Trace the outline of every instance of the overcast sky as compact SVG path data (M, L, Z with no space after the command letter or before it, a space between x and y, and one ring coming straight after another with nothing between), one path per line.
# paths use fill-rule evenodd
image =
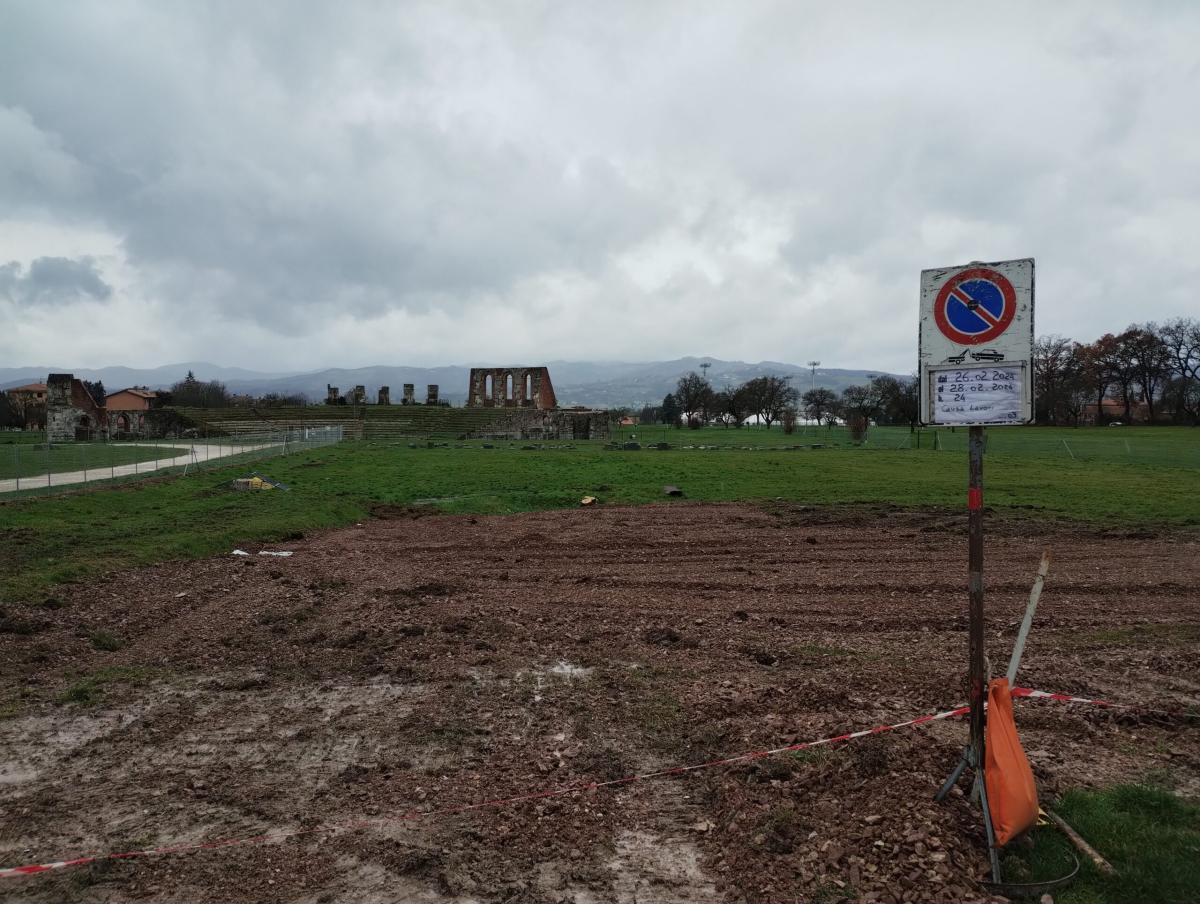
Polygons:
M148 366L192 359L275 371L372 364L537 363L560 358L642 360L695 355L909 371L915 366L919 270L933 266L1031 256L1038 261L1037 331L1089 339L1136 321L1200 314L1200 3L664 3L264 2L0 2L0 365Z

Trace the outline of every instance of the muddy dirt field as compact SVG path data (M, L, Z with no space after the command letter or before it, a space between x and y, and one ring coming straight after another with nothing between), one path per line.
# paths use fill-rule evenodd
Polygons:
M912 718L962 703L966 653L965 524L960 514L874 509L681 505L481 517L390 511L360 526L276 545L292 557L234 556L115 575L94 585L66 587L0 638L4 717L0 722L0 865L313 828L287 840L114 861L0 883L4 900L207 902L614 902L987 900L976 881L987 872L980 819L960 791L943 805L931 800L966 740L963 721L943 722L738 765L459 814L400 819L395 817L707 760ZM1200 706L1200 543L1194 535L1109 532L988 517L988 642L995 673L1002 673L1042 549L1055 557L1018 684L1180 711ZM1039 701L1016 701L1017 721L1045 799L1068 787L1150 778L1200 796L1200 735L1194 720ZM331 832L324 825L369 820Z

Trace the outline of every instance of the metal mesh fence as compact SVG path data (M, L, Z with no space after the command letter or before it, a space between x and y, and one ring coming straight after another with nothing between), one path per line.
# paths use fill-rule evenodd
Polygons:
M0 494L6 498L67 492L98 483L113 485L169 475L221 468L333 444L343 440L342 426L317 427L293 427L232 436L201 433L196 437L99 442L49 443L30 436L17 441L0 444Z

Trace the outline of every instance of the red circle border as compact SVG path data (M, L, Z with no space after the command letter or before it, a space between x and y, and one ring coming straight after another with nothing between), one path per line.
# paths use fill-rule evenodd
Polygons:
M957 274L946 282L939 291L934 304L934 317L939 329L945 337L956 344L969 345L978 345L992 340L1003 334L1012 323L1016 312L1016 293L1010 281L997 271L986 268L970 268ZM1004 308L998 322L982 332L974 335L963 333L950 324L945 312L945 307L951 291L959 285L973 279L983 279L993 283L1000 289L1004 302Z

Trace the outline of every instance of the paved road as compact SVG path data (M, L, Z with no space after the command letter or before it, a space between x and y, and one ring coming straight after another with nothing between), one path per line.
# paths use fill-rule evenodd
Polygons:
M172 443L157 444L160 449L174 448L184 450L185 454L160 458L157 463L153 460L120 465L116 467L54 473L19 478L19 489L24 490L103 481L118 477L149 474L155 471L190 463L195 464L268 447L276 444L266 443L232 446L224 444L181 441ZM0 479L0 494L17 491L18 479ZM156 444L127 443L122 445L152 446Z

